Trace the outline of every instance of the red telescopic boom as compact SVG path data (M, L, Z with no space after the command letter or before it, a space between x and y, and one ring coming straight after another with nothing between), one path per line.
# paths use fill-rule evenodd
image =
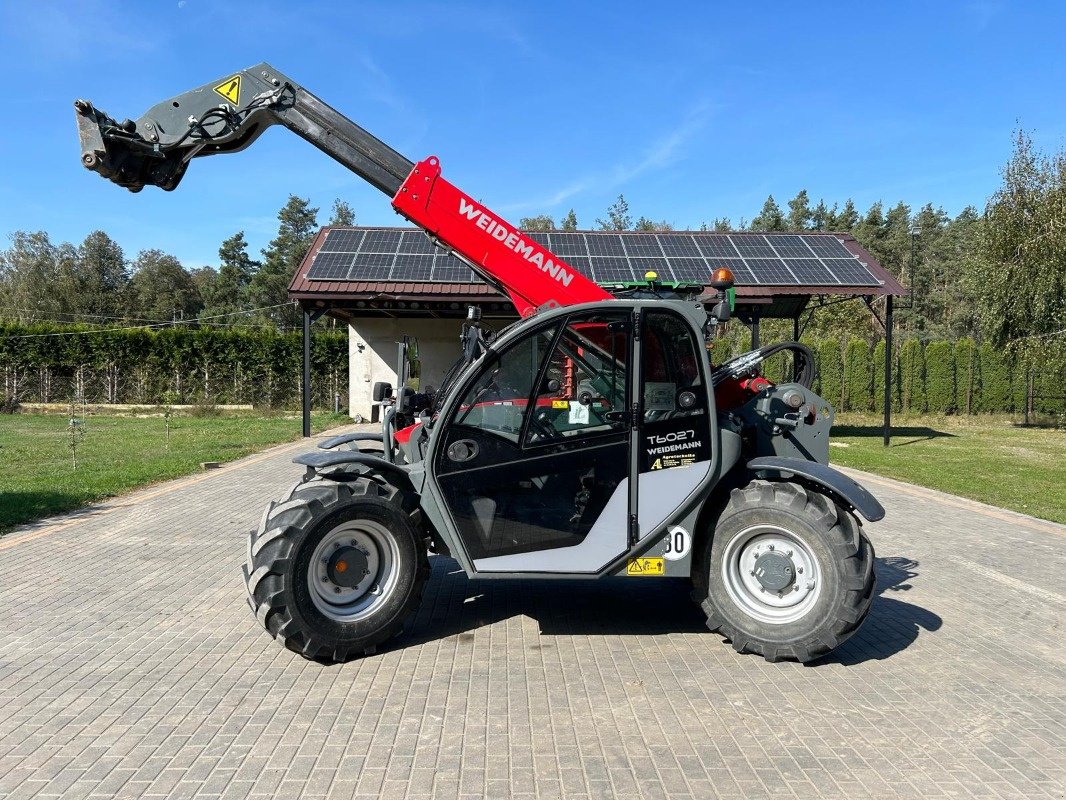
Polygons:
M416 164L391 202L396 210L461 256L480 275L509 296L521 316L529 316L539 309L609 299L612 295L581 274L553 253L483 206L442 177L439 160L432 156Z

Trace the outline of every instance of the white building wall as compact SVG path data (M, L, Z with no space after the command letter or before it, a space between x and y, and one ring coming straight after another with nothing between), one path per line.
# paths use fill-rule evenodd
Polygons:
M397 344L405 333L413 339L417 339L421 370L420 387L439 387L446 373L460 356L459 337L462 319L406 319L366 318L355 320L349 327L349 415L361 414L365 419L370 419L372 408L372 392L374 383L384 381L396 386Z

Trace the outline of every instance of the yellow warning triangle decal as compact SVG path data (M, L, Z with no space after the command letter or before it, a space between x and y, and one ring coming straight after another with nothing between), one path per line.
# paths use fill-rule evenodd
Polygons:
M239 105L241 84L241 75L235 75L235 76L215 86L213 90L232 104Z

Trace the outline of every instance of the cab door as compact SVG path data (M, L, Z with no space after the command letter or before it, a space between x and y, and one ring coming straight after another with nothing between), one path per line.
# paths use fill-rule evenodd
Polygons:
M628 412L632 394L633 316L630 308L610 312L575 313L527 334L494 357L468 382L458 403L449 410L443 438L435 450L433 470L444 504L477 572L597 572L627 551L630 498L632 418Z
M665 307L644 307L641 314L640 363L640 406L638 414L637 499L639 538L643 538L665 523L708 476L713 465L712 432L708 385L708 361L703 350L701 338L681 314Z

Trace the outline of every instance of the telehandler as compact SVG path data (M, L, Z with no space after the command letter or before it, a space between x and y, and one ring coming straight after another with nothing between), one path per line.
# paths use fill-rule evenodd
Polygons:
M321 450L294 458L306 471L281 502L270 503L248 541L244 574L251 610L271 635L306 658L339 662L368 653L401 631L419 605L430 570L427 552L453 557L471 578L499 580L535 577L557 581L624 575L630 580L686 577L710 627L742 652L805 662L824 656L855 633L869 612L875 584L873 550L857 517L878 521L884 509L862 486L827 465L833 408L811 390L814 366L810 350L795 341L766 347L713 366L708 346L730 314L731 273L721 268L709 276L713 294L700 296L655 282L608 292L444 178L437 157L411 162L265 62L165 100L136 120L117 121L82 99L75 102L83 166L134 192L149 184L173 191L193 158L243 150L274 123L290 129L391 197L394 209L511 299L521 318L498 333L487 330L472 307L461 332L462 356L440 389L414 403L401 365L397 387L376 387L387 407L382 434L350 434L320 443ZM761 361L780 350L793 352L797 380L775 385L759 375Z

